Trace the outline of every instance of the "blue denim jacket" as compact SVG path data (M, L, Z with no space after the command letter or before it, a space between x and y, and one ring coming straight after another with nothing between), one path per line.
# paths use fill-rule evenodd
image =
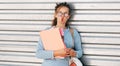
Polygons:
M69 60L67 58L63 59L57 59L57 61L55 57L54 59L53 51L51 50L47 51L49 50L44 50L44 49L41 39L39 39L36 52L36 57L40 59L44 59L45 60L42 65L43 66L53 66L54 65L55 66L56 63L56 66L68 66L68 62ZM81 39L79 34L77 30L76 29L72 30L74 31L73 36L73 38L70 31L70 28L68 28L64 30L64 42L67 48L73 48L73 43L72 45L73 41L74 38L74 49L77 54L76 55L77 58L79 58L83 55L82 54Z

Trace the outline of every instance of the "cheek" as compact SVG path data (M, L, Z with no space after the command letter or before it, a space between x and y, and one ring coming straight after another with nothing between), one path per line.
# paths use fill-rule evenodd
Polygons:
M69 16L66 18L69 19L71 17Z
M61 19L61 17L57 17L58 21L62 20Z
M66 21L70 18L66 17L65 20Z
M62 18L61 17L57 15L56 18L58 19Z

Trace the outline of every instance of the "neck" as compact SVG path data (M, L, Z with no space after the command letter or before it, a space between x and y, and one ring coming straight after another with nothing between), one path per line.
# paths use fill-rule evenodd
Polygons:
M66 29L65 25L56 25L56 27Z

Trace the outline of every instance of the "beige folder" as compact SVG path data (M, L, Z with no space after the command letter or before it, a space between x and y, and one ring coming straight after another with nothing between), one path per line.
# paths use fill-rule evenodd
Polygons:
M51 29L45 30L40 32L40 36L45 50L57 50L66 48L66 47L63 41L59 31L59 28L53 28Z

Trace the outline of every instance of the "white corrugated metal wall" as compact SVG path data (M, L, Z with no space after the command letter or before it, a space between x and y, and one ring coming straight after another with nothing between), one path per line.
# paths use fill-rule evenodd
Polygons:
M46 27L50 26L51 22L53 18L54 7L56 2L65 2L63 1L69 2L73 4L75 8L73 9L75 10L74 17L71 21L71 26L77 28L81 34L82 42L82 46L84 50L84 54L82 60L85 64L85 65L92 66L119 66L120 64L120 0L0 0L0 66L40 66L40 65L43 60L41 59L37 59L35 56L35 52L37 43L39 36L39 31L46 28Z

